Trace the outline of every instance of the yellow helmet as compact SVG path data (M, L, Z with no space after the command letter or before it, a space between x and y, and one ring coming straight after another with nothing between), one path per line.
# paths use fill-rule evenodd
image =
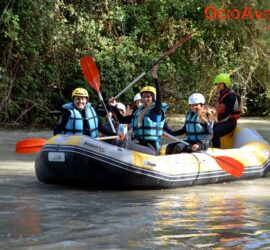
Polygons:
M156 88L155 88L151 86L146 86L142 88L140 92L141 95L143 92L149 92L153 94L155 99L156 97Z
M83 88L77 88L73 90L72 95L72 99L74 96L78 96L85 97L89 98L89 95L87 90Z

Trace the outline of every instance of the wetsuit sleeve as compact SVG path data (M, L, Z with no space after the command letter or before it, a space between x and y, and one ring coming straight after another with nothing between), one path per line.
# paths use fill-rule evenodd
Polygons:
M62 134L67 123L69 119L70 115L70 111L66 109L63 109L61 118L59 122L57 124L54 130L53 129L53 133L54 135L61 134Z
M155 122L159 122L164 118L163 115L162 104L161 89L160 84L157 78L154 78L154 81L156 89L156 96L155 105L153 109L151 111L150 116L151 120Z
M99 117L98 119L98 131L107 136L111 136L116 135L118 134L109 129L105 127L102 123L101 119Z
M112 107L112 112L116 115L117 119L120 122L118 123L126 124L130 124L132 120L133 116L133 115L124 116L122 115L121 114L118 108L116 107Z
M206 134L207 139L205 140L211 140L213 136L213 123L211 122L205 122L207 123L203 123L202 126L205 128Z
M213 123L211 122L205 122L207 123L202 123L202 127L203 126L205 127L206 135L205 133L206 139L204 140L198 141L195 143L199 145L198 151L202 150L204 151L208 149L210 140L212 139L213 135Z
M223 113L219 115L218 120L224 120L222 119L226 118L234 113L234 106L237 99L237 96L234 94L230 94L232 95L228 95L225 99L224 97L223 104L225 105L225 109Z
M174 131L169 127L167 123L165 123L164 128L163 127L164 131L165 131L171 135L175 136L179 136L185 134L186 132L186 127L184 123L184 125L181 129Z
M158 79L155 78L154 81L156 89L156 95L155 106L152 111L157 115L162 115L162 106L161 99L162 101L161 93L161 89L160 84L158 80Z

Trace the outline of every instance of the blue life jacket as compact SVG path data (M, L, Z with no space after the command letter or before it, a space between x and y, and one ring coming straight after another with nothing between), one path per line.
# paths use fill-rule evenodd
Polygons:
M198 114L190 111L191 112L188 112L186 119L186 137L185 139L190 141L207 140L210 138L206 135L208 135L208 131L207 131L205 126L203 126L203 123L200 123L198 118Z
M154 102L148 109L145 114L142 120L141 126L139 127L138 128L139 119L138 121L140 112L144 109L144 106L142 105L137 109L133 115L132 122L132 124L134 136L137 140L142 141L155 141L156 143L156 147L159 151L160 145L160 141L162 136L164 124L165 122L165 113L167 106L165 103L162 103L162 108L163 112L161 121L159 122L154 122L150 117L151 110L154 108L155 104Z
M64 130L64 134L77 134L82 135L84 131L84 125L83 127L84 121L81 114L81 112L72 104L74 103L68 103L61 106L65 109L69 109L70 113L71 114L67 123ZM90 103L87 103L85 107L85 120L87 120L87 124L88 123L90 136L95 138L98 137L98 118L96 113Z

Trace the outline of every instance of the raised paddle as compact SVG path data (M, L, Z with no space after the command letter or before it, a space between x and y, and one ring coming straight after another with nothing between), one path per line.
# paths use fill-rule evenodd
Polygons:
M25 139L20 141L16 143L16 148L15 146L16 153L24 154L31 153L35 153L40 152L41 148L44 146L47 141L46 139L40 138L28 138L30 139ZM116 139L119 137L117 136L108 136L106 137L101 137L95 138L93 139L100 140L105 140Z
M83 57L80 60L81 69L85 79L90 86L95 89L98 94L99 98L102 102L106 112L108 115L108 111L107 109L100 91L100 77L98 69L94 61L91 56L88 55ZM114 133L115 132L116 132L112 122L110 118L108 118L110 125Z
M244 170L244 166L242 163L235 159L231 157L227 156L214 156L204 151L200 151L200 152L209 156L216 160L217 164L225 171L230 174L236 177L238 177L242 176ZM168 133L164 131L163 130L163 134L176 141L181 142L187 145L191 145L190 144L176 137L171 135Z
M156 61L153 63L143 72L131 82L119 93L113 98L117 99L119 97L128 89L133 85L147 73L152 67L156 65L164 59L168 57L171 54L179 47L185 42L192 36L192 33L190 33L177 43L173 46L166 52Z

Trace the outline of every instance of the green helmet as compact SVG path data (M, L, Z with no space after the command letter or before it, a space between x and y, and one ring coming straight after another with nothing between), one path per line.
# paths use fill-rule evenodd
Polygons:
M219 74L218 74L215 78L213 83L216 84L220 83L224 83L228 89L231 85L230 75L229 74L221 73Z

